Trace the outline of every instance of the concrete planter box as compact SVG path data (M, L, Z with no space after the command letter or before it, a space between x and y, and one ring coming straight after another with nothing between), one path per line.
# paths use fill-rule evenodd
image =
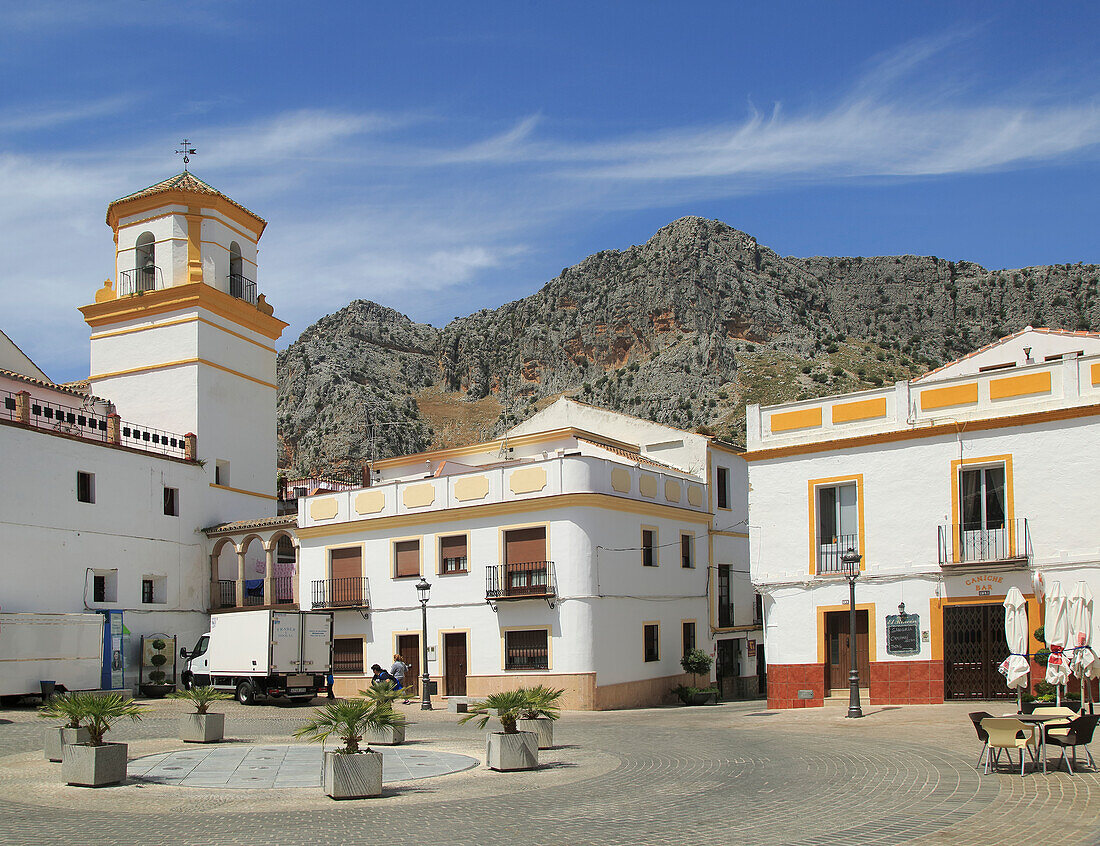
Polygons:
M65 745L88 742L90 735L87 729L83 728L74 729L66 727L53 727L46 729L44 737L44 757L51 762L60 762L62 758L62 750Z
M521 731L514 733L492 732L486 735L486 765L491 769L502 771L529 770L538 767L538 737L534 732Z
M62 779L70 785L96 787L120 783L125 780L127 771L127 745L119 743L108 743L95 747L82 744L64 746L62 750Z
M224 737L224 714L216 713L201 714L191 713L181 717L179 725L180 739L185 742L200 743L208 743L221 741Z
M517 720L517 726L520 731L533 732L537 737L537 743L538 749L548 749L554 747L554 721L545 717L531 719L521 719Z
M350 799L376 797L382 793L382 753L367 751L348 754L328 751L324 753L322 780L324 793L334 799Z
M370 745L398 745L404 742L405 738L405 725L388 727L375 731L368 730L364 735L364 740Z

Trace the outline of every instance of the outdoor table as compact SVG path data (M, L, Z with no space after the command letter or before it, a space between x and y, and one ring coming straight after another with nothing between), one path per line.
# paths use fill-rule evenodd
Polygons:
M1067 722L1069 718L1061 715L1052 715L1046 714L1042 715L1017 713L1005 715L1019 720L1020 722L1034 726L1039 729L1039 752L1042 758L1043 768L1044 775L1046 773L1046 735L1045 724L1052 722Z

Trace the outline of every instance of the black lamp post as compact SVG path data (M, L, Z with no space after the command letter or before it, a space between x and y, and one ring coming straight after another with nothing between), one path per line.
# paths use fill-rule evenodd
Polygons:
M422 608L422 645L421 710L432 710L429 685L430 681L428 670L428 650L427 641L428 633L426 611L431 586L422 575L416 586L417 595Z
M844 573L849 582L850 592L849 606L850 622L850 635L849 648L850 668L849 677L850 699L847 718L859 718L863 716L860 704L859 689L856 602L855 588L856 580L860 574L861 555L850 547L840 557L844 567Z

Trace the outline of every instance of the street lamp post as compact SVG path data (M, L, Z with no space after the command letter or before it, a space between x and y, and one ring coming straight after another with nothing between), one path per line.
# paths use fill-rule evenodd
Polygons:
M428 651L427 640L428 634L426 610L431 586L422 576L416 586L417 595L422 608L422 666L421 689L421 710L432 710L429 685L430 681L428 669Z
M850 547L840 556L843 564L845 575L849 582L850 594L849 602L850 632L849 648L850 668L849 677L850 699L847 718L859 718L863 716L860 703L859 688L856 603L855 586L860 570L861 555Z

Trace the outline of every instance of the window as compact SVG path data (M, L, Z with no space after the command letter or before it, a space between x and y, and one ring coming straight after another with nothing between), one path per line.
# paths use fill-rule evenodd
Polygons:
M333 674L362 674L364 670L363 649L363 639L356 637L336 637L333 641Z
M218 459L215 464L215 477L214 484L221 486L230 486L230 461Z
M77 471L77 501L87 503L95 503L95 474L89 472Z
M729 473L729 469L724 467L717 467L717 508L730 509Z
M818 553L818 572L836 572L842 567L840 556L849 548L859 551L859 539L857 486L855 481L834 485L824 486L816 488L817 508L816 516Z
M696 648L696 625L695 621L682 622L682 654L685 655L692 650Z
M178 503L178 488L164 486L163 491L163 513L167 516L179 516Z
M719 628L727 628L733 625L731 594L730 565L720 564L718 567L717 586L718 624Z
M144 604L153 604L154 586L153 580L147 578L142 580L142 595L141 602Z
M398 541L394 543L394 578L418 577L420 573L420 540L414 540Z
M763 621L763 599L760 594L756 594L755 599L754 624L758 626L762 625Z
M695 564L694 552L695 544L695 539L693 534L689 533L681 533L681 564L682 568L694 568Z
M117 570L104 570L102 571L93 571L92 578L92 601L99 603L112 603L117 601Z
M655 662L659 660L659 626L656 622L643 625L643 634L644 662Z
M548 633L546 629L536 629L532 630L505 631L505 670L549 669Z
M959 474L960 561L992 560L1009 557L1010 552L1010 540L1006 525L1006 469L1004 464L962 469Z
M330 578L319 598L315 587L314 605L332 608L339 607L359 607L364 605L363 598L364 583L362 561L362 546L335 548L329 551L329 564Z
M444 574L467 573L467 535L457 535L440 538L440 566L439 573Z
M648 567L653 567L658 566L657 547L657 530L650 528L642 528L642 535L641 549L642 555L642 565Z

